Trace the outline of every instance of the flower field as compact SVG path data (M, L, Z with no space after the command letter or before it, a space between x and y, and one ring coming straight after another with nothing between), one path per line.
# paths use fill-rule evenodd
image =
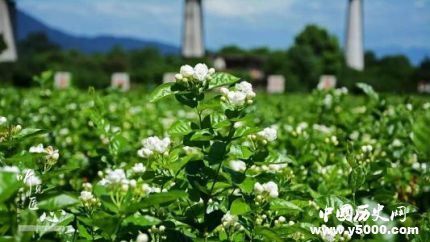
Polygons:
M46 86L26 90L0 89L0 241L284 241L430 241L430 98L417 96L398 96L377 94L366 84L356 84L362 95L354 97L346 89L316 90L311 94L273 95L257 92L250 83L228 74L219 73L201 64L194 67L184 65L176 76L176 82L163 84L150 94L140 89L125 93L115 90L56 90ZM389 227L419 227L419 234L347 233L313 233L310 227L329 226L383 225Z

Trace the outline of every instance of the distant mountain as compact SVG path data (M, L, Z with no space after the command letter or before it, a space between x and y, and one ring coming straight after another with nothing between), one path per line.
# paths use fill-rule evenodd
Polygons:
M55 29L43 23L35 18L20 10L17 10L17 34L18 40L25 39L30 34L36 32L42 32L46 34L50 41L65 49L76 49L86 53L94 53L98 52L102 53L107 52L115 46L121 46L124 50L138 49L148 47L153 47L159 49L162 54L180 54L180 49L176 46L162 43L155 41L142 40L140 39L123 37L105 36L100 36L92 38L91 37L75 36Z

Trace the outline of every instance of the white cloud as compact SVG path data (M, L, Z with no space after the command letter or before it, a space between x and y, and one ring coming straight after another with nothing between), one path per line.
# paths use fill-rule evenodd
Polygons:
M288 13L292 6L297 0L274 0L270 1L264 0L208 0L204 2L205 10L210 14L223 17L236 17L250 19L256 16L270 16L271 14Z

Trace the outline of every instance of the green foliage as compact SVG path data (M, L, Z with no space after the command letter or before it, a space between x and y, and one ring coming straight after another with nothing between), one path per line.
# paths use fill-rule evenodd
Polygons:
M349 203L355 208L370 201L384 205L384 212L388 213L399 206L407 206L410 210L404 223L396 219L391 223L397 226L420 227L420 235L394 235L395 240L426 241L430 232L428 223L429 209L428 131L430 100L426 97L389 96L377 93L369 84L360 83L356 85L366 96L351 96L341 89L329 90L315 90L311 95L286 95L270 96L259 92L255 98L250 92L243 103L237 93L243 83L232 74L212 73L199 80L192 76L162 85L149 94L139 89L125 94L110 90L84 92L74 89L54 91L47 86L25 90L13 89L0 89L0 116L4 117L0 125L0 240L31 241L135 241L141 232L154 241L321 241L321 236L310 233L310 227L325 224L351 226L350 222L340 223L333 213L326 224L318 214L328 205L336 208ZM31 169L40 180L41 190L37 193L23 178L26 169ZM381 235L354 235L350 241L386 241ZM38 210L29 210L29 200L22 201L31 188L38 203ZM19 232L18 225L47 226L41 231ZM47 73L35 78L42 83L51 78ZM45 229L63 226L65 230L50 232ZM262 128L276 126L276 137L269 134L273 129ZM44 144L43 151L36 152L38 144ZM56 148L60 154L54 160Z

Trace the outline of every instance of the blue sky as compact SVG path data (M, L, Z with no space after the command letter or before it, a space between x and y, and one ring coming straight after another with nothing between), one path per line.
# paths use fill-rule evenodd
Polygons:
M286 48L290 46L295 36L306 24L316 23L325 27L340 38L340 43L343 45L347 0L204 0L205 26L205 37L208 48L215 49L230 44L235 44L246 48L264 46L268 46L272 48ZM18 7L51 26L70 33L88 36L94 36L102 34L135 37L160 41L172 44L179 45L181 40L181 33L183 0L18 0ZM417 47L430 49L430 0L364 0L365 26L365 46L370 49L379 48L406 48Z

